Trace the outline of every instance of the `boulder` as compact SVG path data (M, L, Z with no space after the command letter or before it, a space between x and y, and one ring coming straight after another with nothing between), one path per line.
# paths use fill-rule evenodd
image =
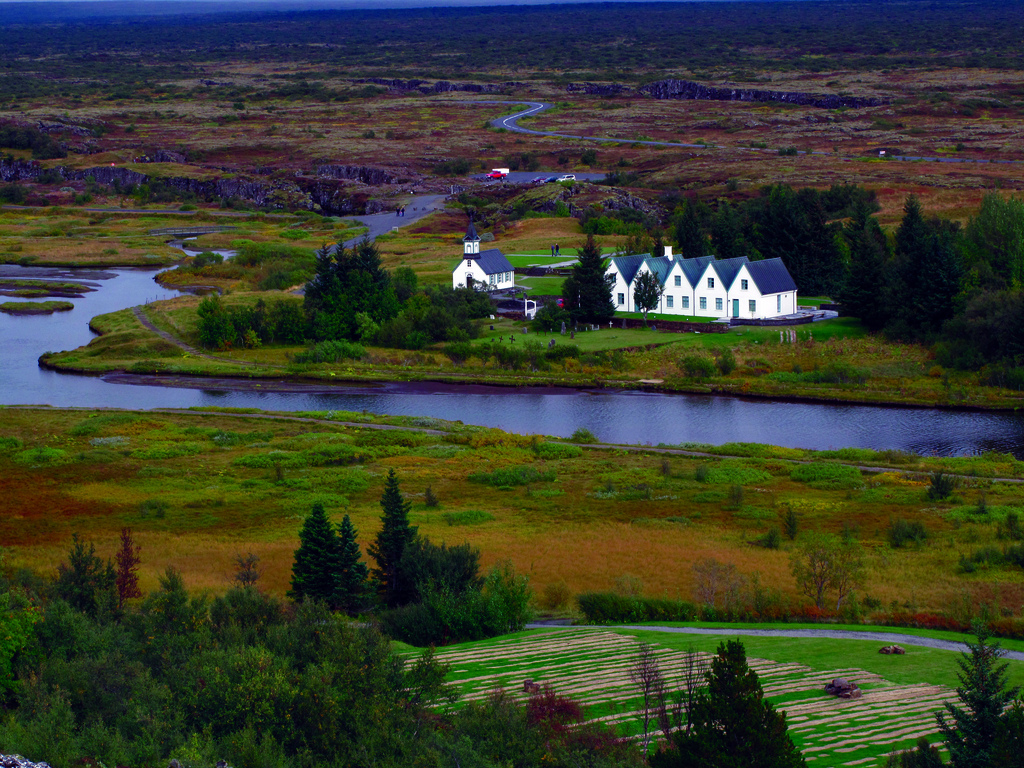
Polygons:
M853 699L860 698L862 694L858 686L844 678L835 678L824 686L826 692L840 698L849 699Z
M879 650L879 654L894 655L905 655L905 649L898 645L894 644L892 645L885 646Z

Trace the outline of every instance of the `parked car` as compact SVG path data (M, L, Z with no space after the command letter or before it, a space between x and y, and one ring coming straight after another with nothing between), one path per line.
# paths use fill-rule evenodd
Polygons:
M488 178L496 179L500 179L504 178L509 174L510 170L509 168L494 168L491 172L487 174Z
M558 176L552 176L544 178L544 183L553 183L558 181L560 177Z
M538 176L531 180L531 184L540 184L544 183L548 181L548 177L544 176Z
M558 182L575 181L576 179L575 175L571 174L568 174L557 177L556 181Z

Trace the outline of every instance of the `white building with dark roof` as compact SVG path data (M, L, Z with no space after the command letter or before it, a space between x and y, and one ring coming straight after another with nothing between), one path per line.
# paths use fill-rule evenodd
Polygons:
M797 313L797 286L780 258L750 261L746 257L718 260L711 256L682 260L673 256L670 247L666 247L666 255L657 258L647 254L611 258L607 271L612 287L612 298L618 312L638 312L632 291L636 276L644 272L651 272L657 275L662 288L662 295L658 307L651 311L661 315L678 315L696 317L764 319Z
M499 249L492 249L480 252L480 238L471 222L463 239L464 247L463 259L453 268L453 288L467 287L490 291L515 287L515 269Z

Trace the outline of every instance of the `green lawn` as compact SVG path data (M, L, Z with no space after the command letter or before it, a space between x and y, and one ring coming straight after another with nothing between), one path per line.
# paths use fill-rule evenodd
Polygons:
M677 342L681 339L681 335L659 335L647 329L640 329L603 328L598 331L581 331L576 333L575 339L571 341L569 331L564 336L557 331L551 333L530 331L526 336L522 335L523 322L499 319L484 326L480 336L474 344L491 343L491 339L504 338L504 343L509 344L510 335L516 335L516 344L525 341L539 341L546 345L551 338L555 339L557 344L575 344L583 351L598 351L655 344L669 344ZM493 324L495 331L488 330Z
M572 256L553 257L549 256L540 256L524 254L514 254L505 256L513 266L519 268L538 265L542 266L563 263L572 259Z
M946 701L954 700L959 653L904 644L906 655L888 656L877 653L885 639L876 641L806 638L741 637L749 660L770 700L786 713L790 734L809 762L817 766L882 765L888 752L910 747L920 735L935 743L939 740L934 715ZM653 645L670 691L678 690L687 649L712 654L720 643L733 637L722 635L689 635L609 627L529 631L493 640L443 648L437 656L451 665L449 679L458 687L464 702L479 699L498 687L522 698L523 679L550 685L559 693L571 696L584 706L587 718L603 718L622 734L637 735L641 728L636 711L641 703L628 673L636 651L635 638ZM839 675L855 682L862 688L862 699L838 700L823 692L824 683ZM1024 662L1010 661L1010 684L1024 683Z
M516 285L537 294L544 295L560 295L565 278L559 277L530 277L516 276Z

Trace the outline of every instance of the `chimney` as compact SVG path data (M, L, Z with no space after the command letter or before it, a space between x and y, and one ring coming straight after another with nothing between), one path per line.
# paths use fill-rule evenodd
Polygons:
M672 253L672 245L664 245L664 255L670 262L675 260Z

